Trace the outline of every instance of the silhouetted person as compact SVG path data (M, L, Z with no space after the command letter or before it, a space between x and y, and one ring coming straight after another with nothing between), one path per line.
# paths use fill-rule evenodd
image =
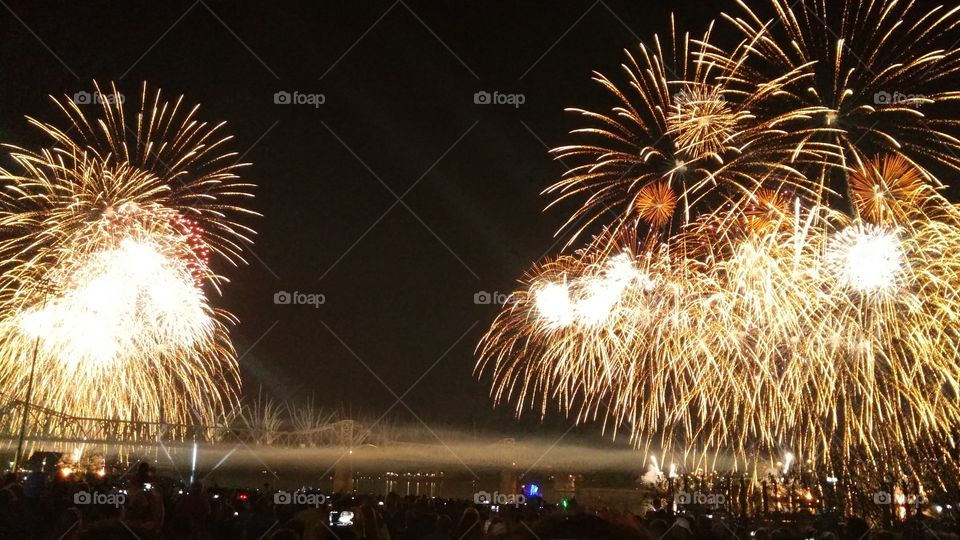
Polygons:
M466 508L463 513L458 524L454 537L461 540L479 540L483 535L482 524L479 513L475 508Z

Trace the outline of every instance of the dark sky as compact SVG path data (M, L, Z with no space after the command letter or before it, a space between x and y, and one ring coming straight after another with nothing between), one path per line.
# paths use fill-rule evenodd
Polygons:
M22 118L60 119L47 97L89 89L91 80L118 81L124 95L136 97L142 81L202 105L205 120L228 120L237 151L255 165L247 173L258 186L253 207L265 216L252 224L259 232L248 267L224 271L233 280L218 303L240 317L234 335L249 396L262 384L280 399L315 394L319 405L347 407L377 416L390 409L396 419L490 429L517 430L508 408L494 409L488 397L489 380L477 381L472 374L475 345L498 311L495 306L474 304L477 291L508 293L530 264L561 249L553 235L565 215L563 210L544 213L540 191L564 171L547 153L547 148L566 143L576 120L563 107L607 108L609 100L589 78L593 69L615 76L624 50L668 27L669 9L677 10L682 25L698 33L723 9L736 9L732 1L660 2L639 1L557 2L233 2L211 0L195 2L0 2L0 140L29 147L40 140ZM275 305L272 296L280 290L325 294L326 303L320 307ZM526 102L520 107L474 104L474 92L523 93ZM324 105L276 105L274 92L324 93ZM566 421L551 418L543 429L565 429Z

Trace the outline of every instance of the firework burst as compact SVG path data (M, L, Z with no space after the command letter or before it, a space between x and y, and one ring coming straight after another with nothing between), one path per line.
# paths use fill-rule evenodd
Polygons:
M666 116L667 134L673 137L680 154L691 160L695 160L712 155L719 155L724 152L729 142L734 139L740 125L746 121L749 116L745 111L735 112L725 98L722 89L716 85L688 85L673 96L670 113Z
M836 148L817 166L804 170L805 175L839 185L846 181L844 169L863 169L866 156L885 154L903 157L929 175L926 166L945 166L954 170L960 169L960 140L956 136L960 122L951 115L951 107L960 97L951 80L960 68L960 53L952 37L960 24L960 8L926 7L916 2L879 1L864 3L854 0L835 2L769 0L776 17L766 21L741 1L742 15L723 15L743 36L742 55L708 52L710 59L726 67L725 81L733 93L750 96L754 113L762 117L779 117L783 128L802 134L802 145L817 142ZM775 83L777 91L757 96L756 87Z
M863 164L864 166L852 172L848 177L849 189L855 208L860 216L872 223L889 223L909 221L909 216L903 212L913 211L930 197L932 190L930 181L919 170L900 155L886 155Z
M222 124L210 125L197 119L197 108L184 109L181 98L171 103L143 88L140 111L128 118L119 92L96 89L99 115L89 116L71 100L54 100L64 113L71 130L30 119L51 141L51 146L37 153L13 147L11 154L20 171L4 174L6 204L0 220L4 266L0 279L4 315L0 323L0 383L22 393L36 357L34 404L86 417L132 419L151 421L217 423L236 404L239 381L235 354L227 331L234 317L211 306L205 288L218 292L224 280L212 267L211 254L228 263L241 262L241 248L253 232L239 222L253 213L241 206L253 186L238 180L235 155L222 150L230 138L220 134Z
M571 232L571 243L599 220L609 233L643 226L664 236L695 217L698 211L729 195L740 197L760 189L808 191L814 188L798 170L803 163L821 163L832 147L814 142L801 146L796 144L801 131L784 131L780 126L785 117L758 118L752 113L753 101L738 99L737 91L728 88L726 77L713 57L720 53L710 42L710 30L697 40L688 34L679 35L674 27L666 44L656 35L651 46L641 45L639 55L627 52L627 61L622 67L628 84L622 89L609 78L595 72L594 78L616 101L608 114L572 108L591 125L571 132L584 142L556 148L553 155L574 165L562 179L544 191L558 202L573 198L584 201L563 227ZM665 205L665 185L675 190L676 203ZM767 95L770 84L755 87L758 97ZM724 63L734 62L725 56Z
M635 209L639 218L655 228L661 227L669 223L673 218L677 202L677 196L673 189L665 182L656 182L647 185L640 189L635 200Z
M960 96L951 86L960 67L960 57L948 34L960 25L960 9L922 8L911 2L833 3L771 0L776 18L765 21L741 3L745 16L724 16L744 37L729 53L711 44L709 31L700 40L674 36L665 49L656 38L623 66L629 84L621 90L607 77L594 77L618 102L608 115L578 110L592 126L572 132L593 142L557 148L555 154L575 164L565 177L545 191L557 199L580 198L583 204L568 218L573 240L597 222L602 230L581 249L533 268L478 346L478 371L493 374L493 399L546 412L551 405L581 421L598 420L615 431L626 425L635 446L693 458L698 465L719 450L750 466L789 450L841 473L929 478L934 468L943 488L960 472L954 453L960 428L960 339L955 332L960 306L960 209L945 199L933 170L960 171L957 121L946 108Z

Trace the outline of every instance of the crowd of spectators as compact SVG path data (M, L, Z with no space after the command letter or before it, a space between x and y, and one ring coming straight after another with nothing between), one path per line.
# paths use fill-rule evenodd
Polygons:
M871 527L864 519L826 515L786 519L735 519L721 513L677 513L657 503L642 515L585 505L551 505L536 497L519 506L494 507L465 500L389 494L384 497L346 494L306 497L287 502L267 487L249 490L225 489L196 482L186 487L157 477L144 463L127 479L87 476L81 478L32 473L23 478L7 475L0 486L0 540L55 539L59 540L114 539L157 540L347 540L548 540L552 539L707 540L747 539L764 540L838 540L905 539L960 540L955 522L926 520L919 514L892 530Z

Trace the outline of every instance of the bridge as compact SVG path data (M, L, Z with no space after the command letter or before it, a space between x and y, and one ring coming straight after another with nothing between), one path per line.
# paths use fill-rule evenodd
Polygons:
M325 446L351 447L385 442L385 430L374 425L368 428L359 422L338 413L303 408L297 409L269 402L260 406L254 405L240 409L226 418L224 424L215 426L131 420L80 417L32 404L27 409L29 414L25 439L28 449L40 445L67 446L77 444L135 447L160 443L174 445L189 442L217 444L241 442L247 444L297 448ZM20 400L10 399L0 392L0 446L15 444L19 437L25 402Z

